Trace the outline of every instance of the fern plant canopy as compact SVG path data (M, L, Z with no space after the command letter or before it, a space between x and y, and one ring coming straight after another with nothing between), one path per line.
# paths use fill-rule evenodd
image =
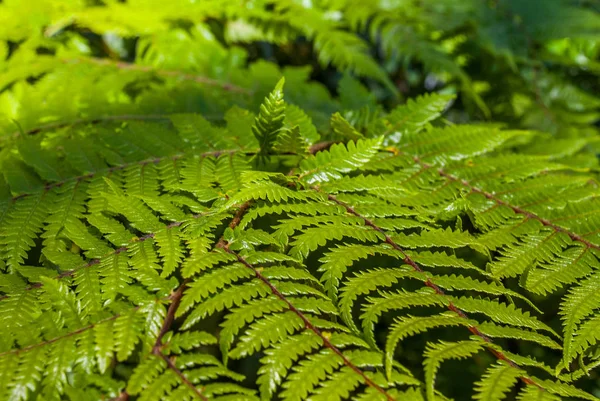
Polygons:
M291 401L600 400L600 199L599 174L600 6L592 0L339 0L159 1L7 0L0 2L0 401L209 401Z

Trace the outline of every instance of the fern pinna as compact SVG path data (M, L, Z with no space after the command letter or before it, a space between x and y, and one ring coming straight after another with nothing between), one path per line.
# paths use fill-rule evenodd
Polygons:
M438 120L452 96L433 94L415 99L391 111L340 108L331 115L329 128L318 130L304 110L283 100L283 79L255 112L235 107L214 123L198 114L176 114L154 119L82 121L17 135L4 143L0 189L0 249L2 273L0 277L0 398L8 400L444 400L471 392L475 400L521 400L598 399L585 390L598 374L600 225L597 180L563 153L560 140L531 131L509 130L493 124L449 125ZM346 76L340 96L350 87L364 91L357 82ZM462 369L459 379L449 383L445 371Z

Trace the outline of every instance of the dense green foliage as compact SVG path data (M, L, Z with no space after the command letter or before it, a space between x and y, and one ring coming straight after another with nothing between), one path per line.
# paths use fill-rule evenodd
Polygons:
M3 0L0 11L0 400L175 400L520 400L597 400L600 395L600 192L598 177L598 137L600 22L598 2L557 0L357 0L149 1Z

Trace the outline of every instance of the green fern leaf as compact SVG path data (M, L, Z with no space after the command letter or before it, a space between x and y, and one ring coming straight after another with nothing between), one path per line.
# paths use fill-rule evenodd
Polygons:
M388 115L385 120L385 131L379 135L390 136L390 141L396 142L400 136L416 134L425 128L429 122L439 117L453 97L449 95L429 94L408 101L406 105L399 106Z
M505 399L507 393L523 373L520 369L517 369L502 361L501 361L489 368L488 369L481 381L475 384L477 393L474 395L474 399L480 400L499 401Z
M136 368L131 376L127 385L127 392L133 395L139 394L145 386L146 387L165 369L166 365L163 360L151 354L144 359Z
M3 251L2 258L4 259L9 270L14 270L25 261L28 252L34 245L33 240L41 230L47 213L45 197L41 195L28 197L14 204L10 210L5 222L0 230L0 242L3 246Z
M334 113L330 121L332 131L334 135L334 139L344 140L348 140L357 141L364 138L364 135L359 132L338 113Z
M266 400L271 399L277 388L286 376L293 364L297 362L300 357L312 351L321 345L321 338L311 333L306 331L301 334L290 336L265 351L265 356L261 359L262 365L259 371L259 378L256 380L260 387L261 399Z
M138 315L136 310L133 310L126 313L122 314L115 320L114 327L115 348L117 359L122 361L127 359L132 353L140 335L140 329Z
M508 305L490 300L484 299L468 298L464 297L453 301L454 305L463 311L475 313L483 313L496 322L517 326L527 327L536 330L545 330L559 337L551 328L537 319L530 316L528 312L524 312L512 305Z
M382 142L381 138L361 140L357 142L349 142L347 146L341 145L333 145L329 151L320 152L315 155L303 160L300 165L302 172L299 177L310 184L333 179L338 179L342 177L341 173L348 173L359 168L367 163L377 154Z
M560 401L560 397L559 397L533 385L529 385L524 388L519 394L517 399L520 401L534 400L537 401Z
M288 401L300 401L307 398L308 394L312 392L319 382L323 380L344 362L329 349L324 349L317 353L309 355L306 359L300 362L297 366L293 368L293 373L288 375L288 380L283 383L284 390L279 394L282 399Z
M482 343L475 341L463 341L459 342L449 342L429 343L425 353L425 358L424 365L427 400L432 401L436 399L434 394L435 379L442 362L449 359L463 359L479 352L482 347Z
M154 240L158 246L158 252L161 256L162 260L162 268L161 277L169 277L176 269L183 259L184 253L184 249L181 244L180 231L178 227L171 227L157 232L154 236Z
M391 379L394 360L394 353L399 342L406 337L412 336L421 332L427 331L433 328L442 327L462 325L468 325L469 321L459 316L453 312L448 312L438 315L423 317L417 317L407 316L396 319L389 333L386 343L386 352L385 356L386 370L387 379Z
M571 360L573 355L571 348L578 323L579 325L585 318L593 313L600 303L600 294L597 290L600 283L600 275L594 274L585 280L578 286L574 288L564 297L561 305L560 312L564 326L564 354L565 360Z

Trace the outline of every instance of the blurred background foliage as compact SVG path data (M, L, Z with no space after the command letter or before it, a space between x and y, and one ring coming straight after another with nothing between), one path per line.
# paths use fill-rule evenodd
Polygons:
M597 139L600 79L600 0L158 0L4 0L0 2L0 137L13 138L20 130L29 131L45 125L66 123L81 119L147 116L189 111L201 112L219 121L232 104L254 110L280 77L286 75L286 99L308 110L320 130L328 130L328 116L339 108L356 110L350 121L356 124L380 107L390 108L426 91L459 94L447 118L455 122L496 121L515 127L540 130L556 136L582 138L565 148L565 155L577 153L583 145L594 147ZM349 79L340 99L334 100L339 82L349 72L369 88L366 92ZM592 156L584 164L595 168L596 160Z

